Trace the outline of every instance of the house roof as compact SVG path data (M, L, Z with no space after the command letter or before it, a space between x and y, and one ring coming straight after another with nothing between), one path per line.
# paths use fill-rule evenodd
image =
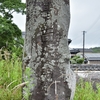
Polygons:
M92 53L94 51L91 49L86 48L85 47L84 52ZM83 52L83 48L76 48L81 52Z
M85 57L87 60L96 61L100 60L100 53L85 53Z
M72 54L76 54L80 52L79 49L71 49L70 52Z
M69 44L73 41L71 39L68 39L68 44Z

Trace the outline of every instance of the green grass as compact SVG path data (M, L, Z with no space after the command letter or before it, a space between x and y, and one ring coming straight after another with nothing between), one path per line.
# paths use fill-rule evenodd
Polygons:
M77 85L75 94L74 99L75 100L100 100L100 90L99 86L100 84L97 84L98 90L96 91L93 90L91 82L86 82L80 81Z
M22 80L22 74L21 65L22 65L20 61L16 60L15 61L11 60L13 61L5 60L0 60L0 100L21 100L22 95L21 94L21 87L19 88L16 87L17 85L21 84ZM16 88L14 88L15 86Z

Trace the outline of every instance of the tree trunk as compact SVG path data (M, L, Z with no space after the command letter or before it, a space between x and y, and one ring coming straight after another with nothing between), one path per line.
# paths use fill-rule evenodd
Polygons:
M26 28L26 32L24 49L23 58L23 82L28 82L24 88L23 89L23 96L24 100L73 100L74 93L75 89L75 84L76 82L74 73L71 71L70 66L70 55L68 45L68 37L67 39L70 20L69 0L27 0L27 9Z

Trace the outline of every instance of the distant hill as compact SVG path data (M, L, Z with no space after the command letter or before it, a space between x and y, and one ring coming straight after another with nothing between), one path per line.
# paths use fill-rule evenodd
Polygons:
M100 53L100 47L96 47L92 48L89 48L93 50L93 53Z

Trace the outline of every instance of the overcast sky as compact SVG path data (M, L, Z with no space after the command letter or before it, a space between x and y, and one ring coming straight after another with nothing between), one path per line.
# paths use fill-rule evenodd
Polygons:
M100 0L70 0L70 5L71 19L69 33L68 37L71 39L72 39L72 43L70 45L71 48L78 48L83 46L83 31L86 31L85 36L85 47L87 48L100 46ZM14 22L19 26L22 31L25 31L25 22L26 20L25 15L23 16L16 14L14 14ZM26 0L21 0L24 1Z

